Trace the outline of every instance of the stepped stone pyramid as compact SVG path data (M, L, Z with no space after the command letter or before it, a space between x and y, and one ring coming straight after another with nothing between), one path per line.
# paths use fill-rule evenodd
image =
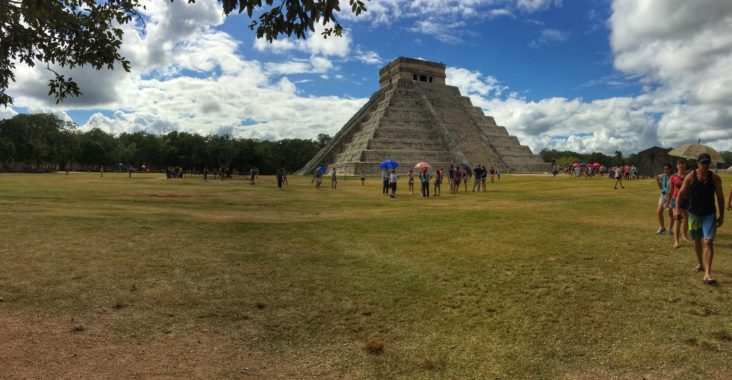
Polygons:
M418 161L426 161L436 168L442 167L447 168L452 164L466 165L472 168L477 164L498 168L505 172L537 172L548 171L552 164L545 163L527 147L521 145L515 136L510 136L505 127L498 126L492 117L486 116L480 108L473 106L469 98L461 95L457 87L445 85L445 64L401 57L390 63L380 70L380 89L371 96L369 100L315 156L295 174L311 174L318 167L336 168L339 174L358 175L363 171L369 176L380 172L379 163L388 159L397 161L401 168L413 167Z

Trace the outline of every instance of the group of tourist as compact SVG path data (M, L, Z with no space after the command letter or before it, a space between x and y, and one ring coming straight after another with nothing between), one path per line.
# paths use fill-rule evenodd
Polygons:
M434 174L429 173L428 167L418 168L416 175L421 185L421 195L426 198L430 196L430 183L434 178L432 196L436 197L441 195L441 186L446 176L449 182L449 190L452 195L458 193L462 184L465 192L468 192L468 185L472 177L473 181L472 192L486 191L486 184L488 177L493 184L496 179L500 180L501 171L493 167L489 169L482 165L478 165L471 171L466 166L462 168L452 164L447 172L442 167L436 170ZM381 173L382 185L382 194L396 197L397 185L400 177L395 169L384 168ZM314 183L316 189L320 189L323 179L324 170L320 167L314 171L311 183ZM408 192L414 195L415 187L415 168L410 168L407 173ZM337 175L336 168L331 168L331 189L337 189ZM360 177L361 186L365 186L366 176L362 170Z
M628 180L640 178L638 169L633 165L628 165L624 163L617 166L608 167L600 165L599 163L594 164L582 165L576 163L574 166L561 169L556 165L553 166L551 172L554 177L561 171L568 175L579 179L583 177L587 179L597 176L602 176L607 175L610 179L614 179L617 181L618 178Z
M716 236L716 228L723 226L725 208L724 197L721 178L710 170L711 158L708 154L704 153L697 156L697 168L688 173L686 169L686 160L680 158L676 163L676 172L673 172L671 164L664 164L663 173L656 177L660 194L658 202L657 213L659 224L657 234L664 234L668 231L673 233L674 241L673 248L681 248L680 235L686 240L693 241L698 264L693 268L693 272L704 272L703 281L707 284L715 284L711 269L714 252L713 242ZM731 187L726 209L732 211L732 189ZM669 218L669 227L667 231L664 221L666 212Z
M500 171L492 167L488 169L484 166L480 165L476 166L472 171L465 167L460 167L456 165L451 165L447 172L441 167L435 171L434 175L429 172L428 167L420 167L417 176L421 185L420 194L425 198L430 197L430 181L434 178L432 196L437 197L441 195L441 187L446 175L449 183L449 194L458 194L462 184L466 193L468 190L468 185L472 176L474 184L471 192L480 191L486 191L486 183L489 175L493 184L497 176L500 181ZM382 170L382 180L383 182L382 193L387 194L391 189L391 197L395 196L398 177L393 168L390 172L386 170ZM415 176L414 169L410 168L407 173L408 187L408 191L410 195L414 194ZM364 177L362 172L362 182Z

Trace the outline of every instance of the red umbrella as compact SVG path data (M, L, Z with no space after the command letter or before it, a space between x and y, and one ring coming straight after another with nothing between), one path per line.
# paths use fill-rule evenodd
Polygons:
M598 167L603 166L598 162L596 162L591 165L594 167Z
M572 167L579 167L580 165L580 163L578 162L576 162L572 164Z
M432 166L429 163L425 162L418 162L415 166L415 168L420 169L424 168L428 168Z

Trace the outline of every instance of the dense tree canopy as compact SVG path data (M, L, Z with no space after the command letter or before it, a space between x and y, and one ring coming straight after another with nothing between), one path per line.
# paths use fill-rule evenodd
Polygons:
M15 79L14 72L18 64L34 67L39 62L55 75L49 82L49 95L55 96L57 103L69 96L78 96L83 92L74 80L56 72L53 67L71 68L89 65L97 69L113 69L118 66L129 72L131 62L119 54L124 34L121 25L136 21L144 28L144 20L139 11L145 7L137 0L0 0L0 105L11 105L14 99L6 93L10 83ZM343 30L335 15L339 10L339 0L263 0L219 0L225 14L246 12L251 19L260 10L258 20L253 20L249 28L255 31L258 38L265 38L270 42L282 35L304 38L309 31L313 33L315 24L321 23L328 26L323 33L323 37L334 35L340 36ZM357 15L366 10L362 0L349 0L352 12ZM190 4L196 0L188 0Z
M205 166L212 169L223 166L239 170L247 170L252 167L258 167L263 174L270 174L283 167L292 172L300 168L322 148L322 142L300 139L287 139L276 141L266 141L232 138L228 136L204 136L183 132L173 132L163 135L155 135L144 132L124 133L116 137L96 128L83 133L74 128L73 124L67 123L50 114L18 115L10 119L0 121L0 170L87 169L98 170L99 166L116 167L120 164L139 168L143 165L157 171L168 167L181 167L186 170L201 171ZM329 135L318 136L322 140L329 140Z

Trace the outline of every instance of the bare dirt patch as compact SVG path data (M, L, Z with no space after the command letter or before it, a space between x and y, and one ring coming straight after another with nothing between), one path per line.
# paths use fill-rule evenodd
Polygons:
M204 378L324 378L337 377L329 368L314 367L306 362L295 362L250 349L245 341L237 341L232 338L213 333L198 333L178 334L174 332L158 337L121 336L105 330L100 323L84 324L85 328L79 331L73 329L80 323L71 319L0 313L0 366L3 370L2 377L15 378L141 378L145 379Z

